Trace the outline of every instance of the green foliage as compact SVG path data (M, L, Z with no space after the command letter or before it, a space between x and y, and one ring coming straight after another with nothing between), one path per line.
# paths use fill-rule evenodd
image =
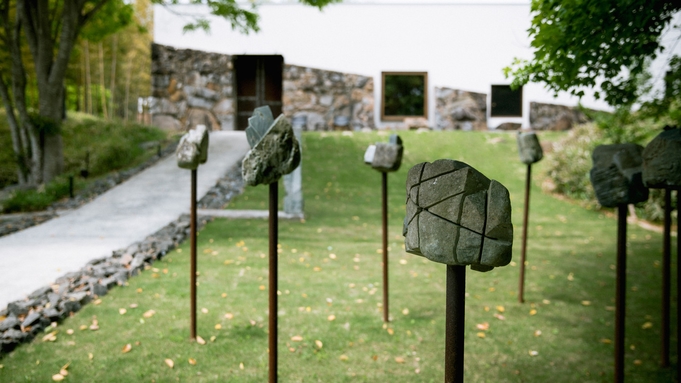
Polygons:
M102 41L106 37L119 31L124 28L132 22L134 17L134 5L123 0L107 0L98 12L97 11L82 29L80 36L83 39L94 42Z
M589 0L533 0L531 7L533 18L529 33L535 56L530 60L517 59L505 71L506 76L513 76L513 86L518 86L531 82L543 82L554 92L567 91L576 96L584 96L584 88L601 87L595 94L596 98L602 96L611 105L632 105L638 96L639 84L636 77L645 71L646 61L655 57L660 50L660 35L672 19L675 12L681 9L681 3L674 0L632 0L623 2L618 0L597 1Z
M39 132L46 135L58 135L61 131L61 122L52 119L47 117L42 116L37 113L29 113L30 122L37 130Z
M56 178L46 185L36 190L18 190L14 192L8 200L2 202L3 213L27 212L40 211L44 210L56 201L69 195L69 181L68 177L62 176Z

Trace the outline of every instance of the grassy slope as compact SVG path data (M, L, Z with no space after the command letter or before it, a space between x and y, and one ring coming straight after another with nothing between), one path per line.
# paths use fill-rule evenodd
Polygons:
M401 133L406 149L402 168L389 176L390 222L390 307L393 320L386 329L381 316L380 212L380 174L362 164L362 153L369 143L388 140L376 134L356 134L351 138L335 134L307 133L304 137L304 184L306 221L280 221L279 314L279 370L281 382L438 382L443 381L445 266L404 252L401 233L405 198L404 181L407 170L418 162L447 158L462 160L507 186L511 192L516 239L514 261L519 256L525 167L518 161L513 135L457 132ZM199 235L199 302L198 333L209 342L206 346L188 343L188 246L187 242L140 277L132 278L129 287L115 289L97 305L90 305L60 325L56 343L35 341L0 360L0 382L45 381L70 361L68 381L196 381L265 382L267 375L267 263L267 223L263 220L232 221L220 220L208 225ZM613 334L615 219L542 194L536 184L533 189L525 305L516 303L518 268L515 264L486 273L468 272L466 319L466 380L472 382L612 382ZM658 369L660 310L660 235L629 226L627 341L626 370L628 382L671 382L673 370ZM267 187L248 188L229 208L265 208ZM100 331L78 330L80 325L89 325L96 315ZM490 323L483 339L475 324ZM175 360L174 370L163 364L166 357ZM141 314L152 308L157 313L146 320ZM120 348L131 342L132 351L123 355ZM493 315L503 309L504 321ZM189 357L197 360L195 367L188 363ZM119 315L119 308L128 308L125 315ZM290 340L299 334L301 343ZM641 328L649 321L653 328ZM322 341L320 350L314 340Z

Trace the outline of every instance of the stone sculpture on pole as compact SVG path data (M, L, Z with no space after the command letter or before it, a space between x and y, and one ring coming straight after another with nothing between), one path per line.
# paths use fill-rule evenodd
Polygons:
M269 106L257 107L249 119L249 125L245 132L251 149L244 158L242 164L242 175L245 182L252 187L261 184L269 184L269 354L269 383L275 383L277 379L277 363L278 359L277 342L277 324L278 258L277 253L278 231L278 181L283 175L291 173L300 164L301 154L298 141L288 120L282 114L274 120Z
M502 184L485 176L465 163L446 159L442 159L434 162L417 164L409 170L406 183L407 201L403 231L406 251L447 265L446 341L445 354L445 383L463 382L465 310L465 288L466 266L470 265L473 270L485 272L510 263L512 255L513 229L511 218L511 208L509 192Z
M642 157L643 147L639 145L630 144L601 145L596 147L592 155L593 167L590 172L590 179L600 204L605 207L618 207L618 225L616 279L615 350L615 383L621 383L624 379L624 353L626 282L626 217L628 204L633 204L647 200L649 192L642 182Z
M388 143L377 143L368 147L364 156L364 162L382 174L382 253L383 275L383 316L384 322L389 322L388 275L388 228L387 195L387 173L397 171L400 167L403 154L403 147L401 139L397 134L391 135Z
M671 271L671 224L672 200L671 196L672 190L676 189L677 201L677 230L681 221L678 212L681 201L680 193L681 189L681 128L666 126L663 132L654 138L645 148L643 152L643 167L642 171L643 183L650 188L665 189L662 276L662 309L661 332L661 366L669 367L670 329L670 287ZM677 265L677 308L681 300L681 288L678 283L681 279L681 269ZM681 350L681 346L678 342L681 338L678 334L678 329L681 329L681 319L677 314L677 352ZM681 242L677 237L677 261L681 252ZM681 374L681 364L677 364L677 369Z
M523 225L521 248L520 273L519 280L519 288L518 299L520 303L524 303L524 291L525 269L528 225L529 221L529 213L531 178L531 170L532 164L540 161L543 157L543 151L535 132L526 132L528 133L519 132L517 138L518 149L521 162L527 165L524 206Z
M191 170L190 229L190 336L191 340L196 340L196 266L197 262L196 257L196 206L197 198L196 193L197 169L199 165L207 162L208 156L209 136L205 125L197 125L195 129L191 130L182 136L176 150L176 155L178 167Z

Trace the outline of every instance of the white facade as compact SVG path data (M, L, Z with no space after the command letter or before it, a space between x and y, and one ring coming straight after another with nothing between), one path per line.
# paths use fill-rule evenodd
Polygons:
M232 30L228 22L220 18L211 17L211 33L199 31L183 34L182 27L189 19L180 16L159 5L154 7L154 42L164 45L229 54L282 54L286 63L328 70L372 76L375 82L375 115L377 127L386 127L390 124L380 121L381 71L428 71L428 116L432 126L435 110L434 87L445 87L488 94L488 127L493 128L504 122L517 122L529 128L529 105L530 101L575 106L580 100L565 93L556 98L540 84L528 84L523 89L523 118L489 118L491 85L508 84L509 80L504 78L502 68L511 64L514 58L531 58L530 41L527 34L531 19L529 1L507 0L468 2L455 0L427 1L377 1L347 0L343 3L328 5L323 11L293 2L263 4L258 7L260 32L243 35ZM594 100L592 92L588 91L581 101L585 107L606 110L610 108L601 100ZM176 6L176 11L208 14L204 8L193 6Z

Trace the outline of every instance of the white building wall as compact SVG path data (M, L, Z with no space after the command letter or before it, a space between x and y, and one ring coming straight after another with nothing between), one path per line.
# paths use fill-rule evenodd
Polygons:
M508 0L467 2L454 0L430 2L364 2L345 0L345 2L328 6L322 11L295 3L260 5L259 9L261 32L244 35L232 30L228 22L220 18L212 17L211 32L207 34L201 31L182 34L182 26L189 20L175 14L160 6L154 8L154 41L160 44L230 54L281 54L288 64L373 76L375 81L375 113L377 126L388 126L380 121L381 71L427 71L429 90L429 121L433 124L435 107L434 86L446 87L488 94L488 105L492 84L509 84L502 74L502 68L511 64L515 57L531 58L530 42L526 31L530 26L529 1ZM522 118L488 118L488 127L493 128L504 122L521 122L523 127L529 127L529 101L575 106L579 99L562 93L556 98L539 84L530 84L524 87ZM591 91L581 101L587 108L610 109L603 101L595 100ZM177 6L176 10L200 13L205 9L195 6Z

